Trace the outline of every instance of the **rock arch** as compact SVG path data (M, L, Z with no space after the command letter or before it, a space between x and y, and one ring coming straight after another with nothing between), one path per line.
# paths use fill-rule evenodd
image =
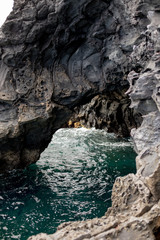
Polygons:
M86 238L93 239L107 238L112 239L136 239L158 239L160 213L159 200L160 187L159 183L160 135L159 131L160 127L159 75L160 39L160 8L158 0L151 1L145 0L135 0L131 1L125 0L85 0L80 1L76 0L53 0L31 0L15 0L14 8L2 28L0 34L0 154L1 170L25 166L37 160L40 154L48 144L54 132L64 124L70 117L75 107L83 102L85 98L89 99L96 95L115 89L124 89L127 85L127 78L130 83L129 94L134 108L143 115L143 121L140 127L132 132L138 154L137 160L137 174L117 179L113 187L112 200L112 208L107 211L107 216L102 219L84 223L75 223L61 226L58 233L54 234L53 239L62 239L66 230L66 239L82 239ZM104 228L96 227L101 225L108 227Z
M0 116L1 122L0 149L1 169L11 169L19 167L23 167L37 160L50 141L53 133L65 123L66 123L73 111L74 107L91 98L97 94L105 94L111 90L117 89L120 91L128 86L126 78L127 74L132 68L130 57L131 50L141 31L135 28L129 23L131 27L131 32L134 36L134 40L131 44L125 41L125 35L121 34L126 31L124 24L126 16L122 18L116 7L109 1L95 1L91 0L85 1L15 1L13 11L11 12L1 30L0 44L1 48L0 71L1 77L0 90Z

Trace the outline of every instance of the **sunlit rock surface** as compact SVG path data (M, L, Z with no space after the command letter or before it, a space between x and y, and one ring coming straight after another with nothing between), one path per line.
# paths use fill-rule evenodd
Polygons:
M103 218L90 220L83 222L67 223L60 226L55 234L48 236L44 234L29 239L63 239L67 240L94 239L138 239L159 239L160 225L160 206L159 202L160 194L160 120L160 89L160 5L158 0L131 0L107 0L85 0L51 1L47 0L21 1L16 0L13 11L2 28L0 35L1 56L0 65L0 117L1 121L0 130L0 152L1 170L25 166L37 160L40 154L48 144L54 132L68 121L74 108L95 95L117 89L122 90L130 83L130 87L127 91L132 101L131 106L143 115L143 121L140 127L132 132L136 150L138 154L136 161L138 170L136 175L131 174L125 177L117 179L114 185L112 195L112 206Z

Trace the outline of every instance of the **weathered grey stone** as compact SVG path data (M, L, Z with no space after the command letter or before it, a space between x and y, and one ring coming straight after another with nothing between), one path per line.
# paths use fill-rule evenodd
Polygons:
M106 94L111 91L118 92L126 90L128 85L127 80L127 72L132 69L132 62L129 57L134 43L140 34L142 28L135 28L126 20L129 16L127 11L122 16L118 9L119 7L124 8L124 3L115 1L95 1L91 0L83 1L73 0L65 1L20 1L16 0L14 4L13 10L2 27L0 34L0 73L1 77L0 86L0 110L0 118L4 126L3 135L8 126L12 126L12 141L10 141L10 136L6 131L5 142L4 144L4 138L0 139L2 143L1 154L1 170L24 166L36 161L44 149L48 144L54 132L65 123L67 122L76 107L88 101L97 94ZM114 120L110 131L114 130L114 124L117 124L116 131L121 135L125 135L129 133L130 129L134 124L128 129L123 122L116 123L116 107L119 103L116 100L111 106L109 116L113 115ZM7 165L7 151L13 153L15 148L17 158L17 163L12 165L10 160ZM42 138L36 142L37 135L41 128L45 129ZM130 110L125 111L125 103L120 103L125 112L130 116ZM132 39L132 41L126 33L126 29L129 29ZM57 112L61 112L63 118L56 116ZM93 117L90 113L89 121L93 122ZM18 132L18 136L14 135L14 128ZM28 151L34 152L29 158ZM30 129L33 121L33 130ZM31 138L32 145L28 143ZM20 142L15 146L14 142ZM125 124L127 120L127 114L125 113L126 119ZM60 120L57 124L57 118ZM37 122L36 128L34 125Z
M114 185L112 195L112 206L103 218L64 224L60 226L55 234L49 236L41 234L30 239L52 239L56 240L101 239L159 239L160 219L159 186L160 166L159 162L160 158L159 148L160 142L160 101L159 97L160 79L160 5L158 0L96 0L53 0L32 0L15 0L14 7L0 31L0 128L0 171L20 167L24 167L37 160L50 141L53 133L70 119L75 107L82 105L97 95L120 91L122 93L128 86L127 77L130 84L128 91L135 113L141 113L143 120L141 126L131 131L138 156L136 160L138 171L136 175L130 175L117 179ZM114 120L120 102L114 100L110 103L109 116L113 114ZM95 125L94 114L87 109L88 121ZM103 116L106 103L99 109ZM89 104L95 108L95 99ZM125 109L125 102L121 108ZM87 113L81 112L82 116Z
M111 240L128 240L132 239L141 240L155 240L156 232L159 226L159 222L160 208L159 203L153 206L147 213L145 213L143 217L138 217L123 215L123 217L120 215L105 217L103 217L100 219L95 218L95 219L79 222L74 222L60 225L57 232L55 234L46 236L44 240L50 239L55 240L80 240L78 239L87 240L87 239L94 240L100 240L104 239ZM41 240L41 234L36 236L32 236L29 240Z
M90 102L84 105L74 108L75 113L68 122L67 127L79 127L81 126L89 128L94 127L100 129L104 129L108 132L112 132L121 137L130 137L130 132L132 128L137 128L140 124L142 120L141 115L135 112L130 107L130 101L125 94L125 89L120 91L112 91L108 92L104 95L98 95L93 98Z

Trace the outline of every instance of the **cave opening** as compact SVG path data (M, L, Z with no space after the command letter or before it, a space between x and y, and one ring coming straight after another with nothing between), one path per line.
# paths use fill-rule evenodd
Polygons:
M78 127L83 126L81 127L91 128L93 127L97 129L103 129L110 133L115 133L119 137L130 137L131 129L136 128L140 126L142 122L142 118L141 114L134 109L131 109L130 106L131 102L129 98L125 93L128 90L125 88L120 90L119 89L109 90L102 94L96 95L87 101L81 104L73 109L73 114L69 120L64 126L67 127Z

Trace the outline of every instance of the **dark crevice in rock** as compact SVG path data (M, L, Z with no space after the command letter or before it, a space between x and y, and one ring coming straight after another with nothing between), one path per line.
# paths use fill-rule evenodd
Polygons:
M82 126L85 127L90 128L94 127L98 129L104 129L109 132L114 133L121 137L130 137L130 132L132 128L136 128L141 125L142 121L141 114L137 113L132 109L130 107L130 102L129 98L125 94L125 90L120 92L115 90L102 95L98 95L93 98L87 103L83 105L78 106L74 109L75 113L71 118L66 126L69 127L78 127Z
M156 240L160 240L160 217L159 216L152 222L151 227Z
M160 226L159 228L155 228L153 231L155 238L155 240L160 240Z

